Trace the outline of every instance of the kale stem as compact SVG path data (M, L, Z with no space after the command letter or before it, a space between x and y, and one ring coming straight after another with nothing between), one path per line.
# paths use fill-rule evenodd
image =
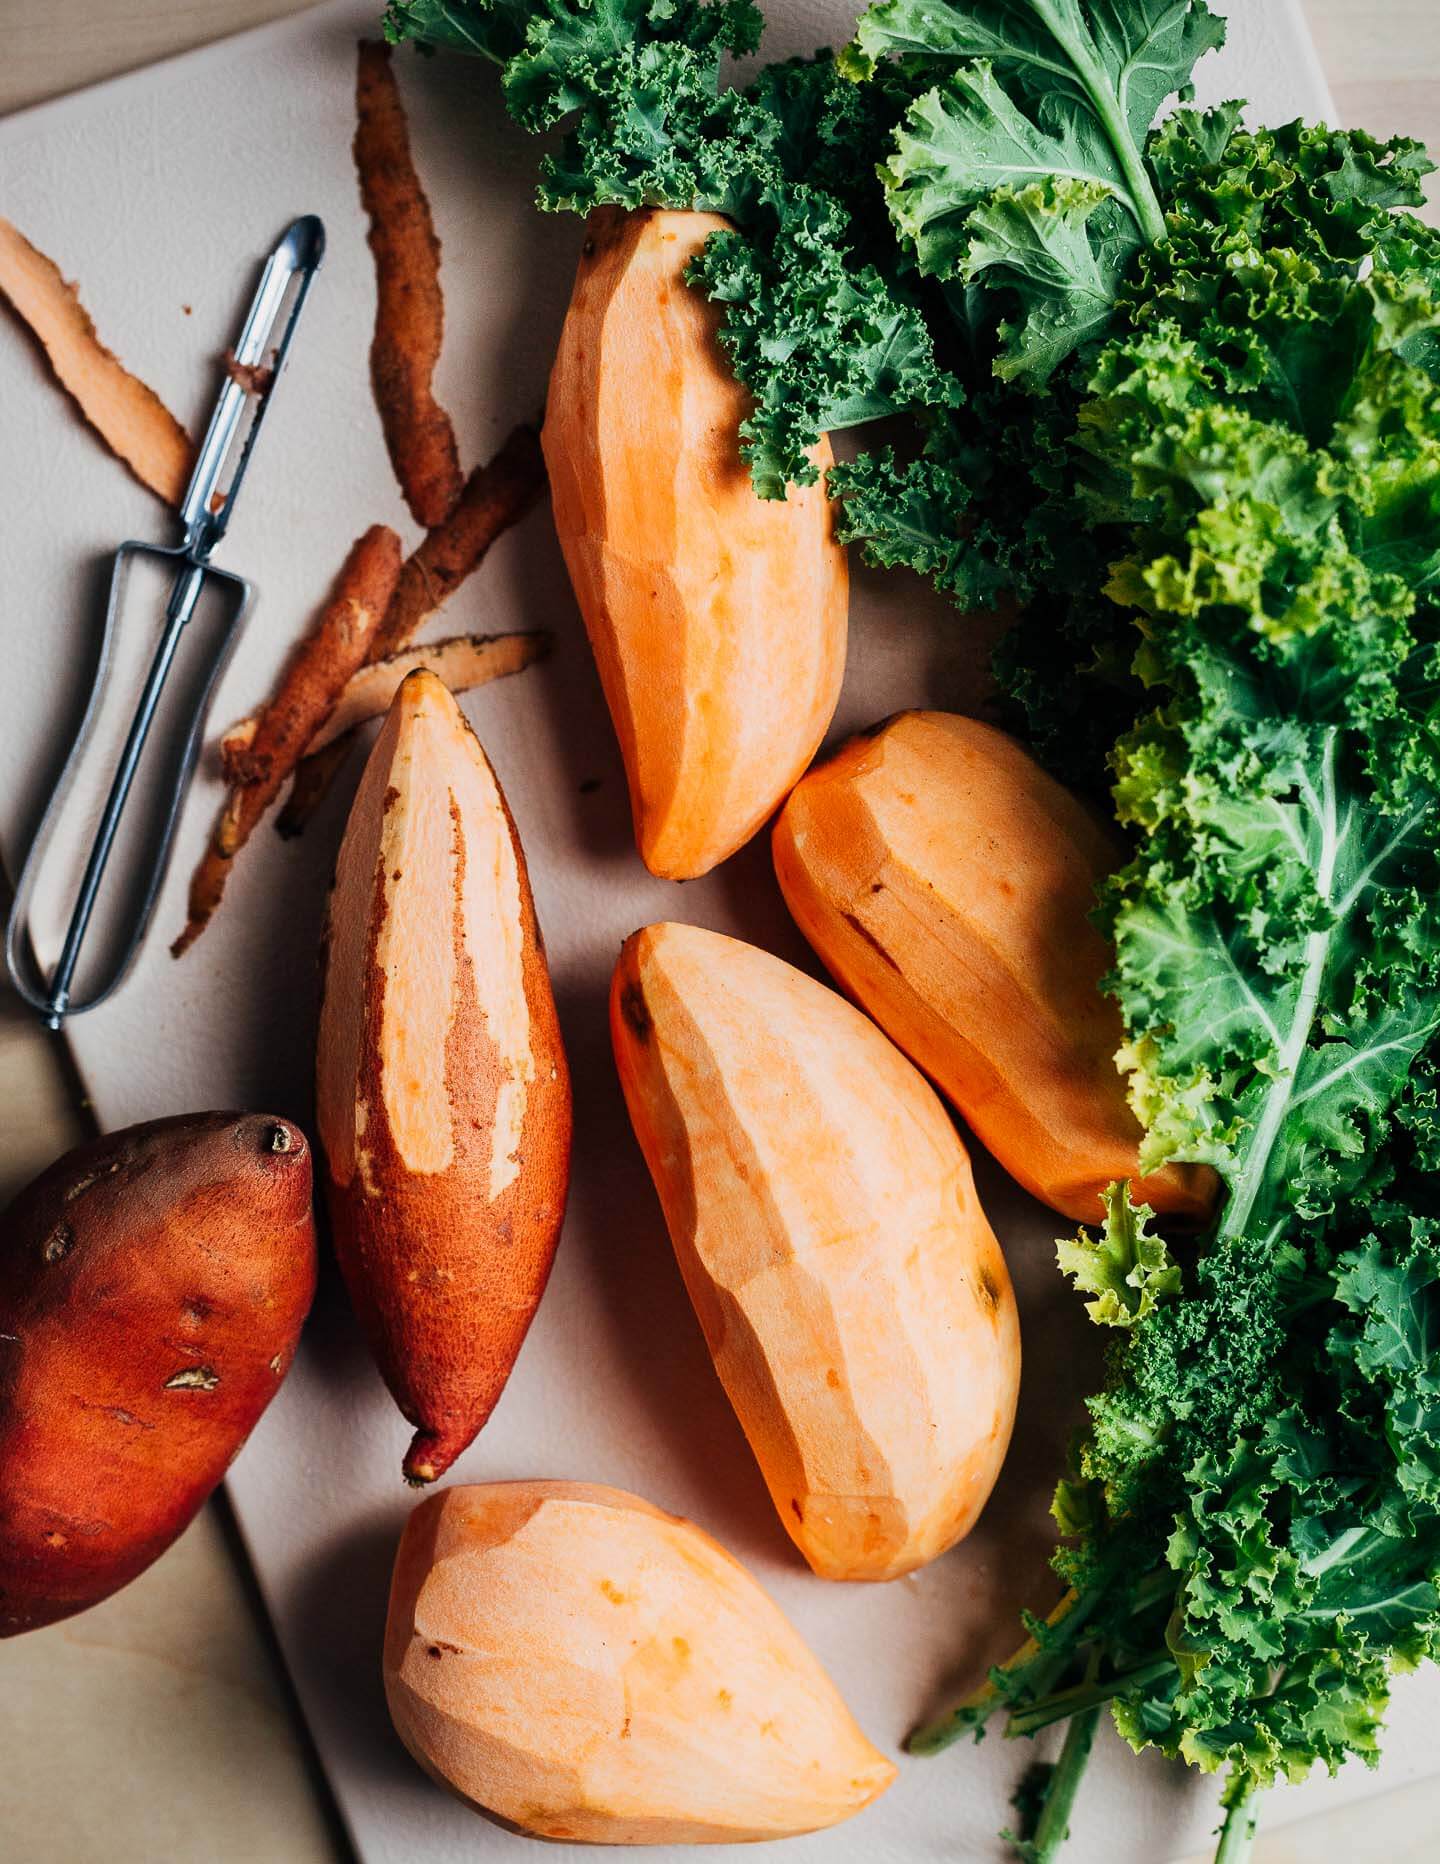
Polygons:
M1249 1864L1258 1826L1258 1798L1254 1786L1250 1784L1241 1796L1228 1805L1214 1864Z
M1087 35L1071 34L1052 21L1048 29L1074 65L1107 136L1124 175L1131 205L1147 244L1158 247L1166 244L1167 232L1163 210L1121 106L1115 88L1102 64L1095 56Z
M1070 1720L1061 1752L1046 1790L1045 1802L1026 1853L1029 1864L1048 1864L1058 1853L1068 1835L1070 1815L1089 1758L1100 1716L1099 1705L1077 1714Z
M1045 1694L1068 1663L1084 1623L1100 1597L1098 1588L1081 1595L1068 1591L1046 1620L1047 1631L1058 1634L1043 1645L1031 1637L1006 1662L991 1672L987 1681L940 1718L913 1731L904 1743L908 1753L932 1756L983 1726L985 1721L1024 1687L1030 1694ZM1006 1686L997 1683L996 1676L1004 1676Z
M1244 1142L1240 1165L1220 1214L1217 1237L1220 1242L1243 1234L1265 1183L1273 1149L1290 1114L1299 1064L1310 1042L1315 1021L1321 1010L1332 946L1343 927L1334 919L1307 935L1291 1023L1270 1071L1270 1082L1253 1125ZM1336 796L1337 727L1331 726L1323 733L1321 783L1318 795L1306 785L1306 794L1319 842L1315 864L1315 882L1320 901L1329 908L1343 836L1337 819Z
M1005 1731L1007 1738L1029 1737L1045 1727L1102 1704L1128 1689L1156 1680L1175 1670L1174 1659L1167 1653L1110 1678L1103 1683L1085 1682L1014 1711L1011 1715Z

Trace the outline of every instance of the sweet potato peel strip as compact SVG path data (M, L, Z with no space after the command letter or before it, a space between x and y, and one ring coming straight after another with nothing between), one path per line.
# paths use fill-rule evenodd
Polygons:
M552 637L543 630L487 636L462 635L412 647L365 666L350 678L326 721L308 743L307 752L313 755L386 712L401 684L411 671L430 670L457 694L520 671L549 654ZM237 722L220 740L222 772L227 784L242 780L259 721L253 716Z
M543 490L546 475L537 431L523 424L513 430L492 460L473 471L449 519L429 532L402 568L389 608L371 646L371 658L379 660L400 652L481 562L491 544L523 515ZM345 759L348 741L338 738L304 758L297 771L295 785L276 821L277 832L286 837L301 834Z
M514 429L493 458L472 472L452 512L443 523L433 528L406 562L373 649L373 658L380 659L410 644L421 629L477 567L494 541L527 511L545 486L545 469L537 431L524 424Z
M357 125L353 148L362 201L370 222L368 239L375 265L377 297L371 364L373 389L390 458L407 505L418 524L433 528L449 515L461 493L462 476L453 424L434 396L432 384L442 345L444 310L439 274L440 249L428 203L412 160L406 119L387 45L361 41L357 69Z
M129 372L100 339L74 285L7 220L0 218L0 293L43 349L56 380L75 402L89 426L142 483L172 506L180 505L194 465L195 447L185 430L149 387Z
M274 800L308 744L331 711L351 676L365 663L402 567L400 538L385 525L374 525L353 545L328 600L286 668L275 696L258 716L249 743L229 759L229 791L209 843L192 879L187 924L171 948L178 958L198 938L219 905L234 860Z

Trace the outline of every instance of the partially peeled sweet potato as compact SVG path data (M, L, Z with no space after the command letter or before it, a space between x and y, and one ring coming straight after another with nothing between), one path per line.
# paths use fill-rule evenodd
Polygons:
M384 1684L397 1732L423 1768L476 1808L530 1836L573 1843L669 1845L771 1839L831 1826L861 1810L888 1787L896 1770L865 1738L817 1661L770 1599L731 1556L699 1528L622 1491L573 1482L531 1481L453 1488L426 1499L410 1517L397 1555L384 1648Z
M634 935L623 948L612 989L612 1033L627 1106L665 1213L674 1249L718 1372L753 1449L783 1525L814 1570L825 1578L885 1580L913 1570L954 1544L976 1521L1006 1453L1019 1389L1020 1345L1016 1305L1001 1252L978 1201L965 1148L932 1088L877 1028L835 993L766 952L698 927L662 923Z
M411 1482L434 1481L473 1438L499 1399L547 1280L565 1207L571 1127L569 1078L523 853L495 773L451 694L435 674L420 670L403 681L370 757L344 834L330 906L317 1067L317 1111L329 1211L340 1266L377 1363L404 1416L417 1428L403 1467Z
M746 398L717 345L717 310L684 281L685 267L725 220L707 213L602 208L593 213L552 372L543 435L556 527L624 757L639 850L653 873L673 880L701 876L761 828L811 759L833 715L844 668L848 590L846 561L823 484L790 488L784 501L758 499L738 451ZM822 470L831 460L827 441L815 456Z
M296 1126L274 1117L215 1113L154 1122L110 1135L67 1154L24 1191L0 1221L0 1636L56 1622L101 1601L138 1576L178 1537L213 1490L285 1377L313 1294L316 1269L309 1147Z
M1142 1177L1137 1163L1141 1133L1115 1060L1123 1038L1119 1009L1100 987L1113 955L1091 918L1100 882L1120 853L1100 824L1011 737L977 720L936 711L897 715L809 772L793 792L774 828L774 863L790 913L833 975L943 1091L1002 1166L1035 1196L1072 1219L1099 1221L1102 1191L1114 1180L1131 1179L1135 1196L1164 1216L1198 1223L1213 1206L1217 1185L1208 1168L1171 1165Z

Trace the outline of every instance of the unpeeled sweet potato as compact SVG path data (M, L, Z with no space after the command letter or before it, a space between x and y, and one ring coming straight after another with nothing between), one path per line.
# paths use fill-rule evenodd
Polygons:
M1018 1390L1020 1347L1016 1307L1002 1255L977 1198L964 1145L932 1089L890 1041L844 999L770 954L702 928L662 923L634 935L622 950L612 989L612 1032L625 1098L666 1216L676 1254L718 1372L751 1444L783 1524L817 1574L834 1579L892 1579L934 1558L969 1531L990 1493L1008 1446Z
M1135 1196L1168 1217L1201 1221L1213 1203L1217 1183L1208 1168L1173 1166L1139 1176L1140 1130L1115 1061L1124 1035L1117 1006L1100 988L1113 954L1091 920L1101 879L1116 863L1119 851L1097 821L1011 737L977 720L935 711L900 714L807 773L775 824L773 843L777 875L792 916L833 975L954 1103L975 1134L1014 1178L1054 1209L1083 1222L1102 1218L1101 1192L1114 1179L1132 1179Z
M104 1599L141 1573L176 1539L209 1495L282 1382L313 1294L316 1268L309 1148L297 1127L274 1117L212 1113L153 1122L99 1139L63 1157L21 1194L0 1222L0 1636L53 1623Z
M547 1280L566 1202L571 1122L568 1072L521 846L493 769L449 691L433 673L420 670L403 681L367 764L340 850L329 914L317 1068L317 1121L325 1158L327 1199L340 1266L377 1363L403 1414L417 1429L403 1468L411 1482L433 1481L470 1442L499 1398Z
M395 1729L422 1767L474 1807L536 1838L603 1844L689 1844L777 1838L833 1825L862 1809L888 1787L896 1770L862 1735L826 1674L782 1614L736 1560L696 1526L621 1491L573 1482L535 1481L452 1488L428 1498L411 1514L397 1555L384 1648L384 1681Z
M592 215L550 382L543 435L556 527L623 753L640 853L655 874L680 880L706 873L760 829L811 759L831 719L844 674L848 572L823 484L791 488L783 502L758 499L739 455L738 428L748 403L716 344L717 310L684 282L684 268L725 220L701 212L600 210ZM822 442L816 464L829 465L830 447Z

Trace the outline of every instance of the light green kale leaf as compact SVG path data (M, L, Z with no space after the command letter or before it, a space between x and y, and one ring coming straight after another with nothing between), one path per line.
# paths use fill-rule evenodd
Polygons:
M1078 1292L1085 1297L1088 1315L1095 1324L1128 1328L1146 1318L1161 1303L1179 1296L1182 1275L1163 1238L1151 1232L1155 1212L1148 1205L1132 1203L1128 1182L1111 1184L1103 1194L1106 1218L1098 1235L1083 1230L1075 1237L1057 1242L1057 1257L1062 1271L1070 1276Z

